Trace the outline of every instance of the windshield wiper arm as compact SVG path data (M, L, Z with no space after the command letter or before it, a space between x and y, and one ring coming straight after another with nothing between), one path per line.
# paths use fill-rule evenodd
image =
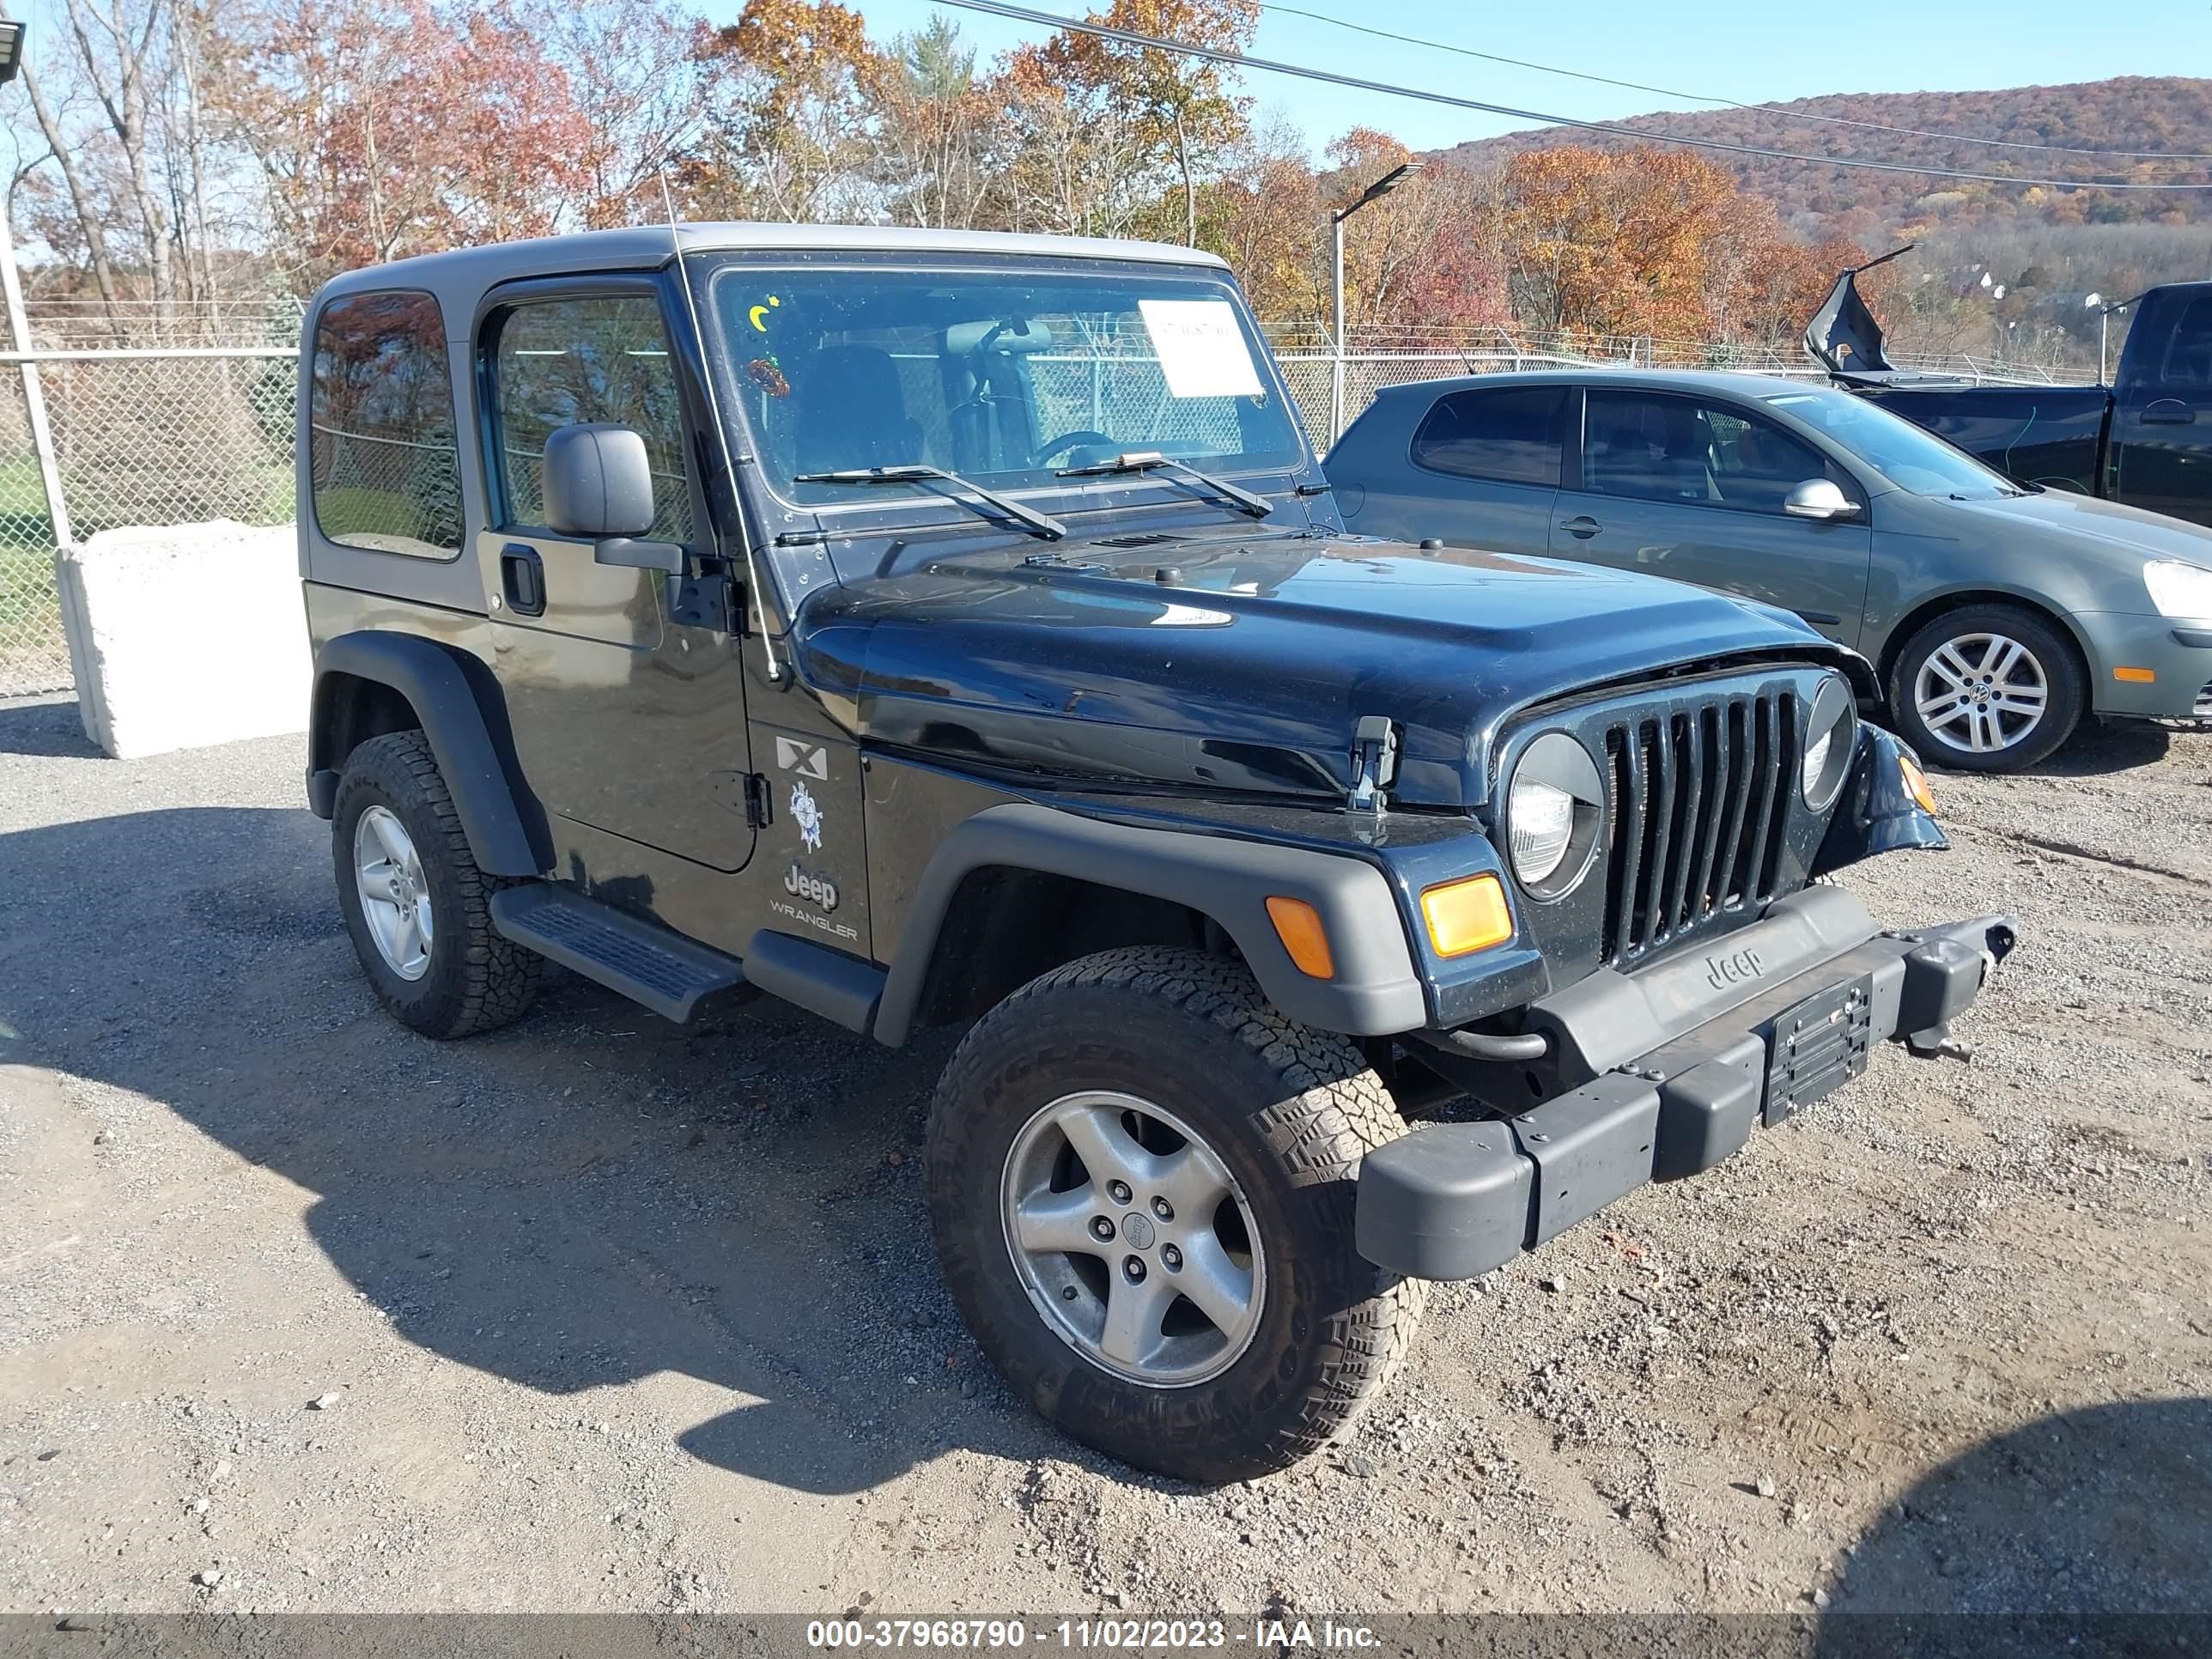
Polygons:
M793 482L852 485L921 483L933 480L945 482L993 506L1035 535L1049 539L1064 539L1068 533L1065 524L946 470L920 463L823 471L793 476Z
M1265 498L1156 451L1126 452L1110 460L1058 470L1055 477L1072 477L1141 472L1161 468L1170 469L1198 483L1257 519L1272 515L1273 504Z

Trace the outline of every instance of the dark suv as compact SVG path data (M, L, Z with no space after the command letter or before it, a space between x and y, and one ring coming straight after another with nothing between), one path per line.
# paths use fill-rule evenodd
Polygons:
M1075 1436L1133 1463L1206 1480L1277 1468L1325 1443L1371 1399L1408 1343L1424 1279L1482 1274L1647 1181L1692 1175L1856 1074L1885 1037L1932 1054L2013 938L2001 917L1893 933L1818 873L1890 848L1943 844L1911 754L1856 714L1875 690L1864 661L1775 610L1642 576L1348 536L1283 384L1220 262L1186 249L1063 239L730 224L607 233L405 260L334 280L308 318L299 417L301 568L316 658L308 796L333 832L339 902L377 995L416 1030L456 1038L520 1017L549 958L679 1021L714 1000L769 992L888 1045L933 1024L967 1024L932 1108L926 1175L943 1267L975 1334L1019 1391Z

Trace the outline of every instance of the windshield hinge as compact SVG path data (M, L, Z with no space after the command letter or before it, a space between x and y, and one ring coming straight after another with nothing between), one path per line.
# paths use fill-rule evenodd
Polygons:
M735 594L733 583L725 570L714 569L697 576L670 574L665 578L666 610L671 623L679 626L702 628L726 635L741 632L743 605Z
M1386 715L1363 716L1357 723L1353 753L1354 781L1347 799L1347 810L1380 821L1387 808L1386 786L1395 780L1399 742L1394 725Z

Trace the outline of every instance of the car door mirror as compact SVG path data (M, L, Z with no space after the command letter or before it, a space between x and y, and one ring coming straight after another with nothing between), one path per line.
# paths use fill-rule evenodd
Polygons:
M601 564L683 574L687 562L680 544L645 538L656 520L653 477L644 440L635 429L617 423L592 422L566 425L549 434L544 447L543 493L545 524L556 535L593 542L595 560Z
M1855 517L1859 508L1831 478L1814 478L1802 481L1790 490L1784 501L1784 509L1789 515L1819 520L1827 520Z

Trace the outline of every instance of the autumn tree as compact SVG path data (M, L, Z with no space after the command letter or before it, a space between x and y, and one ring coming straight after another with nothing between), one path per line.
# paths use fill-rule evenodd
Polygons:
M872 216L877 202L872 97L884 69L857 12L833 0L748 0L735 23L720 28L702 28L693 51L707 73L708 118L690 171L691 194L707 208L727 215L804 222L841 222Z
M961 41L957 28L939 15L921 30L896 39L877 66L870 85L878 141L878 166L890 217L899 222L925 227L973 227L982 219L996 184L994 150L1002 126L995 100L977 66L976 53Z
M1250 100L1239 91L1232 70L1216 62L1066 30L1054 35L1038 54L1042 72L1101 97L1126 116L1145 161L1170 170L1180 191L1180 240L1194 246L1198 240L1198 192L1201 176L1230 153L1247 131ZM1237 53L1247 49L1256 31L1260 0L1113 0L1108 10L1088 20L1126 31Z
M242 42L239 75L224 93L232 130L261 170L276 258L304 285L334 270L470 243L549 234L561 228L590 179L582 161L592 135L564 70L548 56L541 30L509 2L448 14L425 0L269 0Z

